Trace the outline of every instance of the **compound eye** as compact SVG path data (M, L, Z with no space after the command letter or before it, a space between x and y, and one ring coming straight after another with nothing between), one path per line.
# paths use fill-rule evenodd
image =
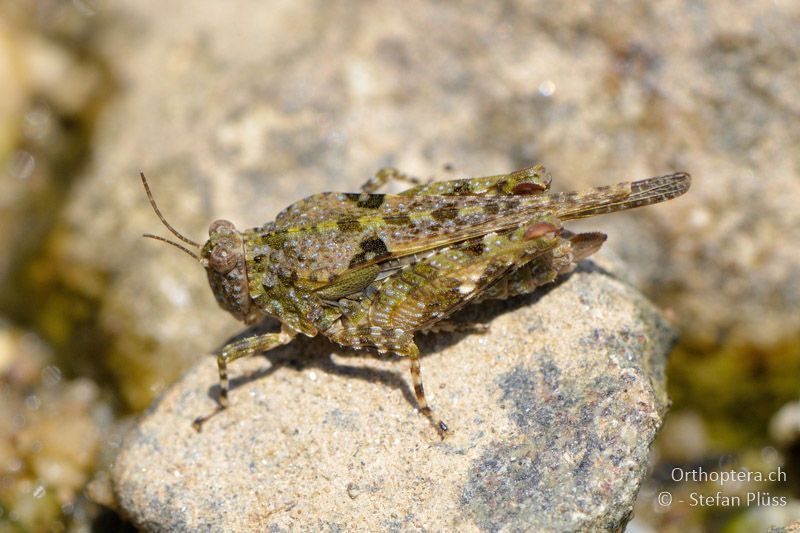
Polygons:
M230 248L222 245L218 245L211 251L210 258L210 266L216 271L221 274L226 274L232 270L237 264L237 258Z
M211 223L209 230L209 236L212 236L217 233L222 229L231 231L235 231L235 227L233 223L227 220L220 219Z

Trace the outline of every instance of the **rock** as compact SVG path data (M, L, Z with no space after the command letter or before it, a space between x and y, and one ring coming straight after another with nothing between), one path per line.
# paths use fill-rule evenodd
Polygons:
M767 531L767 533L797 533L800 529L800 500L784 497L784 504L776 506L759 506L748 509L733 525L730 529L733 533L748 533L754 531Z
M424 530L621 530L626 524L646 468L649 447L667 408L663 366L675 336L651 303L631 287L586 261L578 271L556 286L528 297L470 307L457 316L459 321L490 324L489 333L420 335L424 377L432 403L453 430L443 442L425 418L416 413L406 364L348 353L322 339L300 339L266 356L237 361L233 366L232 407L210 419L199 434L190 427L193 419L214 410L217 376L213 358L201 361L157 401L125 440L112 475L119 503L137 525L147 531Z
M777 526L771 527L768 531L768 533L796 533L800 531L800 520L795 520L790 524L786 526Z
M70 379L63 377L61 369L53 363L54 357L45 343L36 335L0 320L0 443L0 511L0 530L63 531L68 526L88 530L94 508L82 495L83 489L97 467L100 450L112 427L112 408L102 401L98 385L85 378Z

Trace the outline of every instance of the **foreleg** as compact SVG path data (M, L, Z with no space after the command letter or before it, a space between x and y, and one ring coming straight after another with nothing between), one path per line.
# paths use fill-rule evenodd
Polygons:
M219 375L219 407L209 415L199 417L194 421L193 425L197 431L201 430L202 424L218 412L228 407L229 403L229 380L227 368L229 362L257 353L264 352L288 343L296 336L296 332L282 325L281 332L257 335L233 341L224 346L217 355L217 363Z

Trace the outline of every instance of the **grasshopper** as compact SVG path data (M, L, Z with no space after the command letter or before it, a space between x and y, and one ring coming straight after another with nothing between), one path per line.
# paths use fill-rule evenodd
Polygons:
M578 262L599 250L607 235L596 232L574 234L563 227L563 222L663 202L687 192L692 178L684 172L575 192L550 192L551 175L539 164L509 174L425 183L391 168L382 169L361 187L361 193L318 193L292 204L263 226L240 231L227 219L211 223L208 240L202 246L176 231L160 212L143 173L141 179L153 210L167 229L195 252L180 244L150 233L144 236L169 243L190 255L204 267L219 306L249 326L270 315L280 321L282 330L229 342L216 353L220 381L217 413L229 405L228 363L288 343L298 334L313 336L320 334L345 347L375 349L380 353L391 352L409 358L413 388L420 410L443 436L449 428L435 413L426 399L420 367L420 353L413 334L454 327L447 319L463 306L489 299L504 299L530 292L574 268ZM409 183L413 186L398 194L377 194L377 190L390 179ZM210 415L194 420L197 431Z

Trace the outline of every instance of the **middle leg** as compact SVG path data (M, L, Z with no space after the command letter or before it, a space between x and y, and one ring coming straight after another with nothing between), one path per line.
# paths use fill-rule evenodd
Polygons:
M361 191L365 193L374 193L391 180L399 181L409 183L415 186L421 185L422 181L418 178L401 173L398 169L391 167L386 167L380 169L374 176L361 186Z

